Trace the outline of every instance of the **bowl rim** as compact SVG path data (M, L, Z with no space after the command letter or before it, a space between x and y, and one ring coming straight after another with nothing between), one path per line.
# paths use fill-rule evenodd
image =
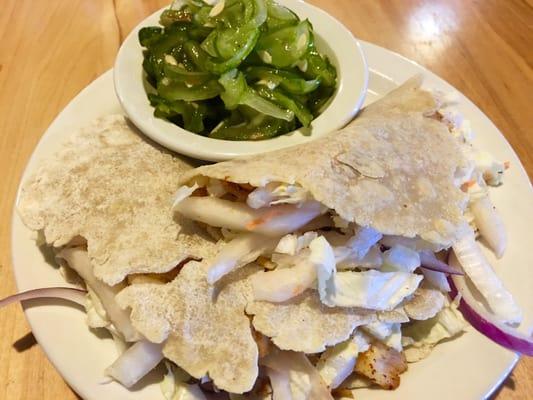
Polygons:
M113 81L117 97L123 109L133 123L147 136L170 150L198 159L210 161L219 161L276 150L311 141L327 133L341 128L353 119L364 103L369 77L367 62L360 44L350 31L339 21L322 9L299 0L277 0L281 4L287 6L302 18L309 18L313 25L316 38L322 53L326 53L337 70L337 87L328 107L311 122L311 135L302 128L274 138L258 141L232 141L209 138L186 130L168 121L153 116L153 108L149 103L145 92L142 65L142 49L137 39L138 32L142 27L157 25L159 16L168 6L158 10L142 21L131 31L122 44L115 60ZM141 78L132 78L136 75Z

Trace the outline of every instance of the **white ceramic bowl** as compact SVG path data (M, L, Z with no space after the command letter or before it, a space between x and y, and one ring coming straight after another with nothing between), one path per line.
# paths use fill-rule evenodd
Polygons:
M217 161L274 150L313 140L326 133L344 126L353 118L364 102L368 81L368 71L365 58L358 42L347 28L334 18L319 8L298 0L278 0L279 3L290 8L302 19L308 18L313 23L317 48L321 53L326 55L337 69L338 82L335 94L326 110L311 123L311 135L299 130L271 139L259 141L231 141L212 139L187 131L165 120L153 117L153 107L149 104L144 87L144 76L142 68L143 54L137 36L141 27L158 25L159 16L163 10L160 10L144 20L130 33L119 50L114 69L114 77L115 91L122 106L130 119L141 131L155 141L172 150L202 160Z

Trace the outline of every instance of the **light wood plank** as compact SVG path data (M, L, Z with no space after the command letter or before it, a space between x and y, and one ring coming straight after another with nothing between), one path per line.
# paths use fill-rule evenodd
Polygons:
M9 241L12 206L19 178L32 150L46 128L63 107L84 87L112 65L120 43L139 21L167 3L160 0L3 0L0 20L0 148L3 194L0 198L0 247L0 298L12 293L15 289L11 268ZM459 0L311 0L317 5L338 18L358 37L388 48L416 61L444 78L474 101L495 123L508 139L520 157L531 177L533 173L533 114L531 110L531 94L533 90L533 31L533 7L530 1L508 0L463 1ZM77 399L35 343L19 306L11 306L0 313L0 399ZM500 400L513 400L533 398L533 358L521 361L496 398Z

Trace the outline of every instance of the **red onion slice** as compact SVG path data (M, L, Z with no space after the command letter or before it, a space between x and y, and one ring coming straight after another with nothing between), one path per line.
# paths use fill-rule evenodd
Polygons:
M473 231L469 234L464 236L453 244L453 250L449 255L448 263L461 268L486 302L490 310L501 322L510 323L519 323L522 319L522 312L512 295L505 287L475 239Z
M57 298L73 302L84 306L87 292L82 289L66 287L50 287L48 288L41 288L24 291L0 300L0 308L16 302L20 302L26 300L42 298Z
M495 317L491 315L476 301L467 285L464 277L456 276L452 276L448 278L451 289L450 295L453 299L459 292L462 297L459 305L459 309L465 318L475 329L495 342L515 352L533 357L533 337L528 336L498 321Z
M440 260L431 253L429 252L423 251L419 253L420 256L421 268L423 268L434 271L441 272L452 275L464 275L464 272L458 268L452 266Z

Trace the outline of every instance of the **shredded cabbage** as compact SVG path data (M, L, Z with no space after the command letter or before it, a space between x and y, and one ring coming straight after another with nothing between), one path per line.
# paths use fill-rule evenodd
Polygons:
M382 239L382 234L374 229L370 227L360 227L354 236L348 240L347 245L352 251L358 259L361 259L367 254L371 247L375 245L378 241Z
M273 200L272 190L271 192L266 185L266 187L261 187L257 188L250 193L249 194L246 201L248 205L252 208L256 209L264 207L268 207Z
M376 245L383 236L374 229L369 227L359 227L354 235L343 244L334 248L336 262L338 269L352 269L356 267L373 268L381 266L382 260L381 253ZM337 239L334 241L338 242L341 240ZM343 235L338 235L342 239ZM333 236L334 240L337 237Z
M186 198L190 197L196 189L200 188L196 182L194 185L189 187L185 185L178 188L174 196L174 198L172 208L175 208L180 202Z
M467 275L483 297L494 314L498 318L503 322L517 323L521 321L522 317L522 313L520 308L515 301L511 293L507 291L493 269L475 240L473 232L458 241L453 245L454 254Z
M392 332L390 336L383 341L384 344L400 352L403 350L402 343L402 339L401 324L399 323L395 323L392 328Z
M303 234L304 235L289 234L282 237L274 251L277 253L292 255L299 253L302 249L307 248L312 241L317 237L317 232L310 231Z
M271 381L273 392L273 400L333 400L331 393L318 372L303 353L299 353L286 351L277 351L269 354L261 360L261 363L267 367L267 372Z
M398 351L402 351L402 342L401 323L374 322L363 326L362 329L369 334L386 345Z
M336 306L343 307L360 307L375 310L391 310L397 306L404 298L414 293L423 277L419 275L401 271L397 272L382 272L374 270L359 272L345 271L337 272L332 283L326 285L326 293L321 298L322 302L327 305L332 307Z
M330 305L323 301L327 297L327 293L335 290L334 286L335 272L336 274L335 256L332 248L328 242L323 236L319 236L310 243L309 247L311 251L309 259L311 263L315 266L318 283L318 289L321 300L327 305Z
M419 253L407 247L400 245L396 245L384 252L383 257L383 264L381 270L384 271L398 271L413 272L416 268L420 267L420 258Z
M220 197L224 196L227 192L226 188L224 186L219 179L209 179L208 184L207 182L206 189L207 191L210 196L219 197Z
M87 325L91 328L106 328L111 335L113 339L117 353L119 356L127 350L128 346L121 333L120 334L110 320L99 298L89 286L87 286L87 292L85 305Z
M479 230L480 235L484 238L493 251L497 258L501 258L505 251L507 244L507 237L505 227L502 219L487 195L483 197L475 200L470 203L470 210L474 219L475 224Z
M250 277L251 284L255 301L260 300L274 302L282 302L287 300L300 294L313 285L316 279L316 268L307 260L303 260L302 262L292 267L288 268L277 269L269 272L260 271Z
M247 204L252 208L262 208L277 204L299 204L309 200L309 195L306 189L305 189L300 186L275 182L271 182L264 186L257 188L248 195L247 200Z
M129 388L136 384L141 379L145 376L163 360L162 348L164 344L153 343L146 340L141 340L136 342L117 358L114 363L105 369L105 374L123 385L124 387Z
M353 371L359 353L368 350L370 345L365 335L358 331L356 331L353 337L346 341L329 348L321 355L316 367L324 382L332 389L339 387L343 382Z
M237 236L223 247L210 267L207 273L207 281L211 284L213 284L230 272L254 261L260 256L271 252L277 242L277 238L268 237L260 234L250 233L244 233Z
M281 184L275 188L272 192L274 196L274 201L270 204L280 204L284 203L293 204L303 203L305 201L309 199L309 194L307 190L300 186L297 185Z
M71 268L75 270L86 283L94 292L100 301L102 306L106 310L106 314L116 329L116 333L121 335L129 342L139 341L142 337L133 326L130 320L129 313L119 307L115 300L115 296L124 288L125 284L121 283L114 286L110 286L98 279L94 274L92 265L86 250L80 247L63 248L56 256L62 262L66 262Z
M358 258L352 252L348 257L344 254L346 247L337 247L333 249L335 253L337 262L337 270L346 270L358 268L369 269L373 268L378 269L382 266L383 262L383 257L378 245L376 245L371 247L364 257L360 259ZM342 261L338 260L342 259Z
M278 253L273 253L271 257L272 262L276 264L278 268L285 268L290 267L296 265L309 258L310 250L308 249L303 249L297 254L293 255Z
M450 292L451 289L445 274L441 272L429 270L424 268L421 270L424 277L424 279L437 289L445 293Z
M451 92L444 95L444 105L437 111L442 117L443 122L447 124L451 133L462 142L470 143L473 140L474 134L471 127L470 121L465 119L461 112L458 110L457 105L458 101L457 94Z
M168 362L165 362L167 372L164 376L163 380L160 385L161 390L166 400L206 400L208 399L197 384L187 384L186 382L190 379L190 375L180 368Z
M86 309L87 325L91 328L103 328L108 327L111 323L105 310L101 302L94 292L91 288L87 286L88 294L87 292L85 308Z
M377 310L391 310L407 296L413 293L423 277L402 271L394 272L365 271L361 272L344 271L337 273L335 255L333 249L325 238L321 236L312 241L309 246L311 251L310 260L315 267L319 293L322 304L332 307L338 306L345 307L360 307ZM364 228L358 232L365 232L350 242L360 250L368 244L373 242L379 236ZM363 258L369 250L355 253ZM407 250L418 256L416 252L404 248L399 250L402 254ZM364 243L364 246L358 247L357 243ZM371 236L372 240L365 240ZM418 257L418 264L420 266L420 261Z
M491 186L497 186L503 184L503 177L505 169L504 163L497 160L489 153L485 151L476 149L473 153L473 158L477 170L481 175L486 183Z
M410 346L418 347L433 346L439 342L457 335L465 329L467 325L462 315L457 309L456 305L452 304L445 307L434 317L426 320L413 322L403 326L403 333L406 338L411 338L408 342Z
M393 330L393 323L389 323L376 321L365 325L362 327L364 331L368 333L374 337L379 340L384 340L392 334Z

